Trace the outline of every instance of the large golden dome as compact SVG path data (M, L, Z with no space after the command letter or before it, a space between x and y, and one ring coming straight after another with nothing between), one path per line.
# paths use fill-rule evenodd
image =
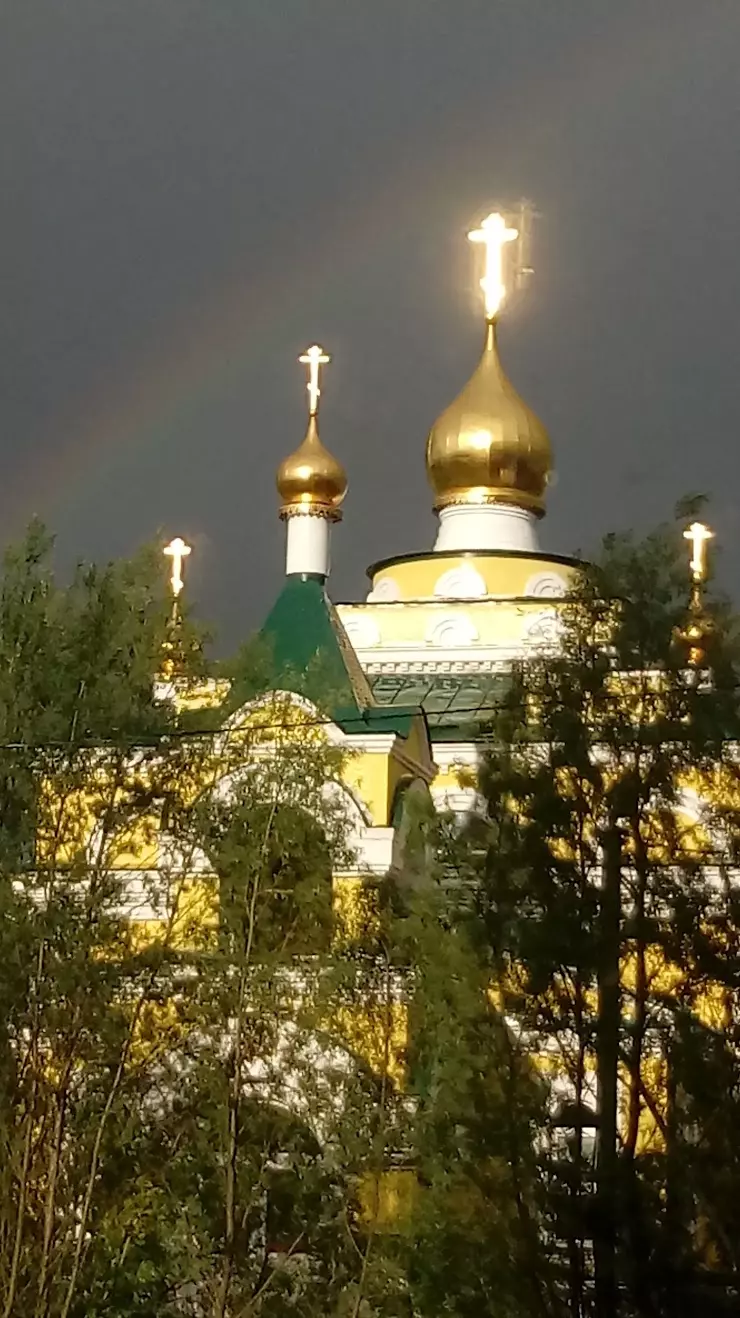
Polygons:
M504 372L498 353L495 319L487 322L484 349L479 365L461 392L434 424L428 438L426 460L428 476L434 491L436 511L454 504L509 504L543 515L545 510L545 491L553 467L549 436L543 424L517 393Z
M328 517L336 521L342 516L339 507L346 494L348 482L344 468L326 449L320 440L316 415L312 414L309 418L308 427L303 441L297 450L282 462L277 473L276 484L282 503L280 513L282 517L305 513Z

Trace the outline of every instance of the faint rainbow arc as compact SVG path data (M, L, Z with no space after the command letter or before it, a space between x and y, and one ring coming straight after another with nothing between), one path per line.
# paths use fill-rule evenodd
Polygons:
M108 396L93 396L86 405L84 417L57 423L62 437L56 455L49 460L47 446L43 465L30 463L6 496L6 502L31 508L26 488L35 486L35 504L55 503L80 481L86 469L99 472L121 446L143 444L161 422L171 421L254 351L266 356L288 317L304 335L311 335L310 308L313 295L326 281L357 262L381 261L386 244L393 242L399 224L418 223L418 216L435 205L435 195L444 193L447 168L460 147L453 130L433 160L423 159L410 169L407 160L401 161L370 209L364 203L347 213L314 249L312 266L288 271L245 288L238 280L235 290L232 281L196 306L186 326L174 326L167 352L157 354L153 364L135 373L118 393L114 406ZM695 29L689 23L668 33L656 20L651 30L646 20L639 52L624 38L620 49L593 42L591 50L579 50L582 99L614 97L623 91L632 62L691 61ZM569 81L566 71L538 83L538 96L529 100L527 117L516 121L516 138L522 142L538 131L542 104L550 106L554 84ZM518 105L528 103L523 89Z

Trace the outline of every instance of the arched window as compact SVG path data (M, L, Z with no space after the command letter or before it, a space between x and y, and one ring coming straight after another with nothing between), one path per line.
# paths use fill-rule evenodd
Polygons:
M299 807L284 805L277 807L264 803L235 801L222 805L212 822L209 852L220 882L220 926L225 935L258 953L284 952L309 955L327 946L331 933L332 911L332 876L331 855L322 826Z

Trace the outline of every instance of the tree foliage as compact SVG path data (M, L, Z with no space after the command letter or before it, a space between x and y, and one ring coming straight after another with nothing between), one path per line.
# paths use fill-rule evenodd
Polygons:
M321 721L306 703L268 690L262 650L241 660L243 681L265 694L241 709L233 699L221 716L196 706L207 674L200 647L185 620L174 635L154 553L103 569L82 569L67 588L54 583L46 538L36 530L7 558L0 594L0 1311L5 1318L310 1316L527 1314L546 1311L544 1272L526 1270L537 1255L538 1210L532 1152L540 1092L491 999L486 964L437 883L421 827L422 858L407 856L414 883L377 882L353 871L341 755L322 734ZM163 673L176 651L185 698L177 707ZM346 900L338 904L332 874L346 872Z
M730 611L716 600L701 670L689 668L681 635L688 603L679 532L670 527L643 540L610 536L598 562L585 566L563 609L558 647L519 666L495 726L481 779L484 813L469 829L461 869L478 888L480 914L507 1015L537 1060L551 1091L544 1166L551 1251L561 1262L561 1291L572 1314L667 1314L706 1311L706 1305L737 1302L738 1238L729 1231L728 1203L738 1198L737 1161L729 1146L738 1121L739 901L737 858L739 774L736 632Z

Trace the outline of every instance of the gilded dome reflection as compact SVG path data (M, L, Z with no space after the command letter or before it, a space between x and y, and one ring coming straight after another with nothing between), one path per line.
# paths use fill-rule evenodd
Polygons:
M483 504L504 503L520 507L542 515L545 509L545 493L552 466L552 455L549 437L544 425L518 394L503 370L498 351L495 320L487 323L484 350L478 367L459 395L434 424L428 438L426 460L428 476L435 494L435 508L439 510L455 503Z
M302 511L339 517L339 507L346 494L348 482L344 468L328 451L320 440L316 417L311 415L304 439L298 449L281 463L277 473L276 484L282 501L281 514L288 515L292 512Z

